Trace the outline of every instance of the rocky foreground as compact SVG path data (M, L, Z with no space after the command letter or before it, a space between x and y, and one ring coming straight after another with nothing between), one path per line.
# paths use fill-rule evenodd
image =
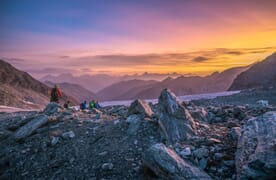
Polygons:
M192 103L184 102L180 103L172 92L166 89L161 92L158 104L148 104L141 100L134 101L130 107L122 106L111 106L99 110L95 109L85 111L63 110L55 103L49 104L43 112L0 113L0 179L276 179L276 107L270 106L264 101L255 106L219 105L197 106Z

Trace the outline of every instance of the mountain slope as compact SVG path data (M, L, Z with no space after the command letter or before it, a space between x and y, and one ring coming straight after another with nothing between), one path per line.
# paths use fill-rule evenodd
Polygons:
M107 100L124 100L133 99L139 91L148 86L157 83L157 81L149 81L139 80L135 79L135 80L124 81L117 83L111 85L105 88L95 95L102 101Z
M89 100L93 99L97 99L96 94L88 90L77 84L65 83L57 83L58 86L61 90L63 92L77 100L79 103L85 100L89 101ZM50 87L54 87L54 84L56 84L49 81L47 81L44 83Z
M253 66L239 75L237 77L234 81L229 90L238 90L254 88L265 87L276 86L276 52L275 52L262 61L253 65Z
M175 79L171 78L167 78L161 82L157 81L153 81L133 80L116 83L100 91L97 95L101 100L126 100L139 98L144 99L148 99L157 98L161 90L165 88L168 88L175 92L176 95L184 95L191 94L208 93L225 91L229 88L236 76L247 69L249 67L238 67L234 68L228 69L220 73L214 73L211 75L205 77L195 76L187 77L181 76Z
M24 108L41 108L45 106L49 101L49 96L50 88L44 84L38 81L28 74L17 69L8 63L0 59L0 104L3 105ZM70 98L65 93L63 96L63 101L70 99L73 103L77 102L72 98Z

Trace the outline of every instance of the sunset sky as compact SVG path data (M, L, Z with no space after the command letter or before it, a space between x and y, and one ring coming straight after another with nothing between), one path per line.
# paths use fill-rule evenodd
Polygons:
M229 1L215 0L119 0L30 0L0 0L0 58L6 60L17 67L39 77L49 74L71 73L76 75L104 73L118 75L148 72L157 73L168 73L175 72L183 74L190 74L205 75L215 71L221 71L230 67L247 65L263 59L276 50L276 0L233 0Z

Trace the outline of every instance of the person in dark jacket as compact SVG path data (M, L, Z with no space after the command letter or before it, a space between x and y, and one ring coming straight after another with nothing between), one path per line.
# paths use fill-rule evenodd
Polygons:
M55 85L51 92L51 95L50 102L54 102L59 103L59 100L62 96L61 90L56 86L58 85Z

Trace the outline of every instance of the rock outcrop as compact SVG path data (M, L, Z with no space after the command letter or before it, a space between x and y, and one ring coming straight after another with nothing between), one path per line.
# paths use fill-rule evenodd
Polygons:
M275 149L276 145L276 112L268 112L256 118L251 119L243 126L242 131L241 137L239 138L237 150L236 155L236 163L237 173L238 179L270 179L276 178L276 153Z
M164 136L168 144L173 144L180 141L183 141L192 136L196 134L196 128L195 123L189 112L180 104L176 97L170 90L166 89L164 89L161 93L158 104L159 105L160 113L159 121L158 122L161 128L163 136Z
M148 104L148 103L143 100L138 99L134 101L133 101L130 106L128 110L127 116L133 115L134 114L138 114L142 115L146 117L151 117L153 113L151 108Z
M171 149L166 147L165 145L160 143L161 144L156 144L149 148L145 153L143 157L143 159L144 165L150 169L158 176L165 179L185 180L198 179L206 179L204 180L212 179L209 175L204 172L197 167L194 166L185 161L179 156L176 153L176 152Z

